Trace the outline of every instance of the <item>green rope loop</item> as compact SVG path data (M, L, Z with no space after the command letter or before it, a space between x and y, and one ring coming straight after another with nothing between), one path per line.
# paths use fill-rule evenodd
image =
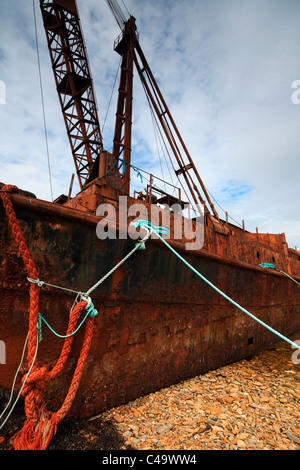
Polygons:
M167 236L169 234L169 230L166 228L158 226L153 225L149 222L141 219L137 221L132 221L129 225L137 228L140 227L149 229L151 233L152 230ZM140 251L146 249L145 244L145 242L143 242L139 241L136 245Z
M272 269L276 269L274 264L269 263L265 262L258 265L260 266L260 267Z
M270 263L265 262L263 263L262 263L258 266L265 268L274 269L279 272L283 274L289 278L297 284L300 285L300 283L293 278L288 274L285 272L281 270L276 269L275 265Z
M93 318L98 314L98 312L94 307L93 303L91 303L91 304L85 307L86 311L86 313L83 319L76 329L70 334L68 335L61 335L56 332L43 317L39 312L38 315L38 333L39 343L42 339L42 321L43 321L54 335L60 338L64 338L64 339L72 336L79 330L89 315L92 319Z

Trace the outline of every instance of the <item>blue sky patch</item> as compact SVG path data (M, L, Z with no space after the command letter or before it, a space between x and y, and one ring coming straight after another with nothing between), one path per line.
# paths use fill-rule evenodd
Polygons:
M227 202L232 201L237 201L241 199L242 197L251 192L253 188L249 185L248 184L239 182L240 181L230 180L226 185L221 191L221 196L223 200L223 201Z

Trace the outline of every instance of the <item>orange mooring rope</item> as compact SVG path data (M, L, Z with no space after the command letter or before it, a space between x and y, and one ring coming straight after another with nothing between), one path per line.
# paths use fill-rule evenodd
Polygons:
M56 432L57 425L67 414L72 404L78 389L85 363L88 355L93 334L94 322L92 317L87 318L84 338L82 348L68 393L60 409L56 412L51 412L46 409L43 393L46 383L55 378L62 370L68 358L74 336L69 336L75 329L80 313L87 305L87 301L82 301L75 306L70 315L66 338L58 361L51 371L47 371L45 367L38 368L37 361L33 364L36 354L38 337L37 332L39 301L39 286L35 283L31 283L30 290L29 330L27 360L28 364L28 371L32 365L30 375L22 377L26 382L22 392L25 402L26 421L23 427L13 438L13 447L17 450L45 450ZM28 273L28 277L32 279L38 279L38 274L24 239L9 196L10 191L20 192L16 186L4 185L1 191L1 197L8 218L8 222L14 236Z

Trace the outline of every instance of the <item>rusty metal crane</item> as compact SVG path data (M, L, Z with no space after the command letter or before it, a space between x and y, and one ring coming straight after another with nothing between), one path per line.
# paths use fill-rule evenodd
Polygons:
M81 189L88 183L102 177L115 165L122 188L121 193L129 195L130 184L132 118L133 84L134 64L138 72L150 106L154 114L161 133L167 141L175 158L177 165L175 172L178 177L182 175L194 203L203 205L208 212L207 202L215 218L220 219L171 114L140 46L135 17L130 16L128 20L116 0L106 0L122 32L115 42L114 49L121 57L121 68L112 155L104 151L98 117L94 90L85 49L76 2L76 0L40 0L40 4L58 93Z

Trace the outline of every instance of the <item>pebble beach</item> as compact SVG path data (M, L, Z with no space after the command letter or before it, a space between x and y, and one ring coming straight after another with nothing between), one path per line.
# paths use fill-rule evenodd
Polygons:
M104 413L102 417L115 422L118 430L124 439L124 444L140 450L238 450L300 450L300 415L299 410L300 388L300 354L292 356L293 351L287 343L280 342L274 347L256 356L191 379L139 399L133 402ZM97 418L91 421L97 424Z
M181 450L189 451L214 450L300 450L300 415L299 410L300 388L300 353L283 340L269 349L257 355L241 361L184 381L84 420L66 419L59 425L56 435L50 444L48 450L136 450L134 451ZM22 425L24 418L21 404L11 419L10 424L6 429L6 441L0 449L9 448L9 439ZM300 341L300 330L290 338Z

